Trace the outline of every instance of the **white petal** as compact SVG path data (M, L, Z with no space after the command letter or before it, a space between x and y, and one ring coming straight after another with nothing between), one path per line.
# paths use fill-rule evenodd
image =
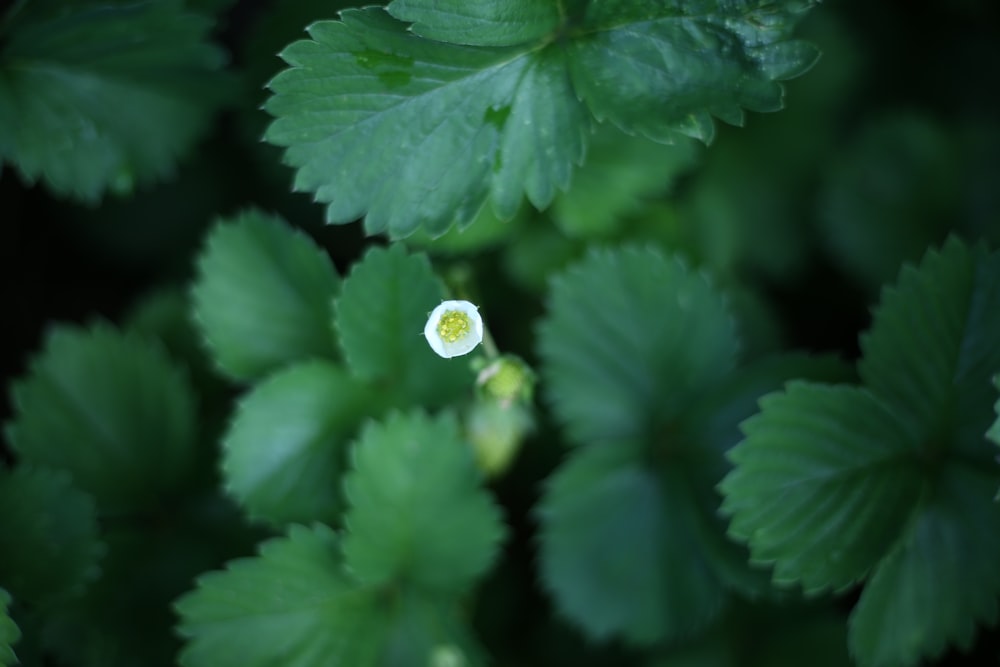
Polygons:
M448 358L459 356L469 353L483 340L483 323L477 307L470 302L462 300L448 300L440 303L431 313L425 326L424 334L431 348L441 357ZM470 331L460 339L453 342L445 341L438 332L438 324L446 312L457 311L465 314L469 319L471 326Z

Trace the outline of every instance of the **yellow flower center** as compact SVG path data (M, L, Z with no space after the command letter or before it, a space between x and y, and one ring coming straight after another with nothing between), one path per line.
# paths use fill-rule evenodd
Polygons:
M442 340L453 343L461 339L470 333L471 327L470 317L464 312L452 310L454 311L446 311L441 317L437 326L437 331Z

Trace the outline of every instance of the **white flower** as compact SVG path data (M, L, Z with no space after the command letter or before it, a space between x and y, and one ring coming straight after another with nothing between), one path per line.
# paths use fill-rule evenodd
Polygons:
M464 355L473 350L483 340L483 323L477 307L470 302L462 300L447 300L438 305L430 314L424 330L424 334L431 348L441 357L448 358Z

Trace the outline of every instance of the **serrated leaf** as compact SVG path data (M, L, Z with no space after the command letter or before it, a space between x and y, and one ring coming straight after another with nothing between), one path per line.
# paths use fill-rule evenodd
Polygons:
M725 454L741 440L739 425L757 412L759 398L795 378L830 381L842 381L852 378L852 371L846 364L830 357L811 357L800 354L781 354L762 359L731 373L700 401L684 413L674 428L663 433L653 442L654 458L666 479L672 475L680 478L672 484L685 489L684 505L668 510L673 513L688 511L695 517L693 539L686 542L699 549L719 580L727 587L751 598L771 593L770 572L758 566L748 565L749 555L744 545L736 543L726 537L726 523L719 513L720 498L715 488L730 468Z
M544 585L551 591L562 613L582 626L589 636L601 640L617 634L634 643L646 645L691 633L706 624L722 607L725 592L696 549L692 549L686 539L691 537L690 513L677 511L677 491L659 482L654 474L639 463L637 453L623 446L592 446L578 450L550 481L539 511L542 524L541 568Z
M0 587L0 667L13 667L19 663L13 647L21 637L20 630L9 614L8 607L12 600L8 592Z
M28 376L14 384L12 391L15 415L7 427L8 440L21 461L31 465L64 469L72 475L75 484L95 497L102 512L112 513L159 506L166 496L176 491L189 473L195 454L193 392L183 374L172 364L160 347L133 334L119 332L100 322L85 329L58 326L48 334L43 351L30 362Z
M403 403L444 404L472 386L472 374L464 360L444 359L434 354L422 334L428 315L444 298L443 286L434 274L425 256L421 254L409 255L400 244L386 248L374 247L353 267L350 274L345 278L342 293L335 303L335 323L344 355L350 369L357 377L375 384Z
M1000 578L988 569L1000 558L1000 538L996 538L1000 510L992 500L1000 471L983 435L994 417L990 370L1000 364L995 344L1000 328L1000 256L950 240L941 251L930 251L918 268L905 268L897 285L886 290L871 330L861 341L865 356L859 366L866 388L827 388L799 385L764 400L761 414L745 425L746 441L731 454L737 466L721 485L727 497L722 509L733 515L731 532L749 541L754 557L775 562L776 580L800 581L807 590L844 586L871 575L852 618L852 648L864 665L908 665L939 654L950 641L967 647L976 624L995 621ZM933 605L934 615L914 610Z
M367 214L365 224L369 234L386 230L394 237L404 237L422 225L435 236L456 222L469 222L482 206L491 187L497 190L501 215L512 216L523 188L529 196L551 198L553 185L566 187L571 163L583 156L582 115L578 104L568 94L568 79L559 69L560 52L546 53L530 58L516 58L512 50L464 47L418 39L378 8L342 12L342 22L322 22L311 26L312 41L296 42L281 54L292 67L271 81L274 94L265 108L277 117L267 133L268 141L288 148L285 161L297 168L296 189L314 191L318 200L328 203L327 220L345 223ZM541 140L539 149L525 140ZM542 198L534 203L542 207L549 202Z
M395 414L382 423L370 423L363 431L352 451L353 470L345 477L344 488L351 506L345 518L344 558L348 569L361 583L378 586L400 584L438 593L460 593L491 566L504 533L499 510L479 485L479 476L469 447L462 441L457 421L449 414L433 419L418 413L405 415Z
M340 476L343 470L347 443L364 414L375 401L374 393L340 368L328 362L311 361L289 367L258 384L240 403L235 417L223 441L223 470L226 487L252 517L280 526L292 522L320 521L337 524L341 511Z
M50 606L78 594L99 573L98 564L103 549L99 536L96 508L92 498L72 485L68 474L49 470L19 467L13 471L0 473L0 579L6 588L20 600L43 606Z
M995 566L1000 560L1000 507L992 500L997 484L996 474L966 466L951 466L946 468L937 487L924 497L903 538L877 568L865 589L850 621L850 650L861 663L868 666L913 665L939 656L951 642L966 651L971 646L977 624L992 625L997 621L997 593L1000 589L1000 570Z
M336 346L330 324L330 305L338 290L340 282L330 259L305 233L293 229L279 217L251 210L218 223L210 234L198 262L199 274L193 289L194 316L220 369L235 380L249 380L261 377L287 364L312 357L331 358L336 357Z
M738 423L755 411L757 397L792 377L842 378L847 372L843 365L829 359L790 355L765 360L730 374L678 419L677 423L644 445L591 445L574 454L549 482L541 507L543 580L565 615L580 624L595 639L617 634L637 643L672 641L702 629L719 612L731 589L748 596L759 596L770 590L767 570L748 567L746 549L725 537L725 525L718 517L719 498L713 489L727 470L724 453L739 440Z
M429 39L456 44L487 46L510 46L538 40L554 30L560 21L559 9L556 2L540 2L533 0L393 0L386 8L395 18L412 23L411 30L416 34Z
M971 248L952 237L940 251L929 251L918 267L904 267L897 284L885 290L869 332L860 340L864 356L858 370L867 385L893 408L931 456L935 452L948 452L989 464L994 454L983 447L983 435L992 421L995 396L990 387L992 376L1000 365L1000 253L990 253L982 246Z
M713 114L733 123L742 121L742 107L771 111L781 107L781 87L773 80L801 73L816 57L805 44L785 42L802 7L799 3L692 3L682 8L635 3L591 4L585 16L560 16L553 26L556 3L431 3L420 0L396 0L389 9L416 22L414 32L476 44L520 44L516 46L469 46L419 38L378 8L342 12L340 21L313 24L309 40L293 43L282 55L290 67L269 84L273 93L265 108L275 117L266 140L286 148L286 162L297 169L295 189L310 191L327 206L327 220L343 224L364 216L367 232L402 237L423 226L433 236L471 220L490 195L500 217L511 217L524 194L536 208L546 208L558 189L567 188L573 166L582 161L593 117L611 119L620 129L670 143L679 132L710 140Z
M784 392L772 393L761 400L761 412L744 424L745 440L729 454L736 467L719 486L726 496L721 509L732 517L730 530L733 535L749 542L754 560L774 564L774 582L781 584L800 582L807 592L844 588L864 578L897 539L922 490L922 473L912 462L917 446L886 405L864 389L794 382Z
M688 3L662 3L658 6L643 2L590 3L583 22L582 37L571 41L569 62L574 88L599 121L608 119L623 130L668 142L679 132L709 143L714 135L712 115L737 126L743 123L743 109L774 112L783 106L783 88L775 81L796 76L809 69L819 56L816 48L801 42L785 42L799 17L813 3L756 1L729 3L702 0Z
M734 325L721 298L702 275L691 271L679 260L666 257L651 249L626 249L592 252L588 257L559 275L552 284L548 315L540 328L539 349L550 402L574 443L608 440L645 439L674 417L734 367L737 349Z
M0 62L0 127L14 129L0 134L0 159L11 162L29 183L41 179L57 193L96 202L107 190L128 194L138 185L170 175L178 158L186 153L206 128L212 114L232 86L221 70L224 54L206 40L211 22L185 9L182 2L83 3L59 6L56 12L38 2L18 9L4 25Z
M181 618L179 632L189 640L179 660L186 667L263 667L271 664L286 667L321 667L326 665L426 667L432 649L440 645L456 645L472 654L470 644L451 604L442 604L407 595L386 596L375 589L358 588L342 571L336 534L320 524L312 528L292 527L288 536L262 544L259 556L230 562L225 571L209 573L199 578L197 588L177 601L176 609Z

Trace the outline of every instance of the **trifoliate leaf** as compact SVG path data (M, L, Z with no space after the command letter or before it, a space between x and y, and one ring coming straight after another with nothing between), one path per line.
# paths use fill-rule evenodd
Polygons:
M482 488L469 446L462 442L457 422L450 414L434 419L419 413L391 416L383 423L369 423L352 451L353 469L344 480L345 492L351 505L345 519L344 557L348 570L362 583L377 586L403 584L422 590L451 593L462 592L491 566L504 533L499 510Z
M443 404L472 386L472 373L465 361L440 358L431 350L422 334L428 315L443 299L443 286L433 273L425 255L409 255L401 245L394 245L387 248L373 248L356 264L345 279L341 295L335 303L335 323L344 355L352 372L361 379L374 383L404 403Z
M617 634L634 643L646 644L691 633L705 624L723 605L724 591L699 553L689 545L692 532L690 512L675 512L682 490L661 485L654 474L639 462L639 454L630 447L597 445L578 450L550 481L540 508L542 524L541 570L544 584L551 591L562 613L582 626L589 636L601 640Z
M12 598L6 590L0 587L0 667L13 667L19 663L13 647L21 637L20 629L10 616L8 609Z
M0 30L0 127L11 129L0 134L0 160L11 162L29 183L42 178L55 192L94 202L108 190L120 193L130 193L138 184L160 179L172 172L176 160L188 151L210 122L211 114L231 86L220 70L224 55L206 40L211 24L204 17L188 12L180 1L97 3L60 3L55 11L46 3L18 4Z
M49 333L43 351L30 363L28 376L14 384L12 391L15 415L7 430L9 442L23 463L63 469L71 474L75 484L95 497L102 512L128 511L156 506L186 478L195 455L193 392L183 374L177 370L159 346L134 334L121 333L102 323L83 329L58 326Z
M988 253L984 247L971 248L952 238L939 250L929 251L918 267L904 267L897 284L885 290L870 330L860 341L864 355L858 371L870 388L889 403L930 456L950 451L990 466L994 453L983 447L983 434L994 419L993 405L996 397L991 387L992 376L1000 366L1000 258L1000 252Z
M272 664L287 667L320 667L328 665L426 667L435 648L450 644L462 655L470 656L475 653L451 603L436 603L406 593L385 594L377 589L360 588L342 572L337 539L331 530L319 524L313 528L292 527L288 536L262 544L259 556L230 562L226 570L202 575L195 590L182 597L175 605L181 619L179 631L188 641L179 661L186 667L264 667ZM468 665L479 664L470 658Z
M720 487L727 494L723 509L732 516L731 533L749 541L754 558L775 562L776 581L800 581L807 590L846 586L871 574L851 621L851 647L864 665L910 665L939 654L950 641L967 647L976 624L995 621L1000 579L991 569L1000 555L1000 507L992 500L1000 477L993 448L982 438L994 417L990 370L1000 365L1000 354L995 345L1000 329L1000 255L950 240L941 251L930 251L918 268L905 268L897 285L885 291L870 333L861 341L865 356L859 368L867 388L797 385L763 400L761 414L745 424L746 440L731 453L737 466Z
M992 625L997 621L997 593L1000 589L1000 572L996 566L1000 556L1000 510L992 500L997 486L996 471L952 464L943 470L937 487L923 496L915 518L907 525L905 535L874 572L851 618L850 645L852 652L861 664L874 667L920 664L939 655L951 642L966 650L971 646L977 624Z
M347 444L362 416L374 401L374 393L340 368L327 362L312 361L296 365L279 372L260 383L242 400L224 441L222 466L227 488L252 517L280 525L292 522L320 521L337 524L341 509L340 478L344 464Z
M592 252L588 257L558 276L553 282L548 315L541 325L539 353L543 361L542 374L547 382L549 399L573 442L646 439L732 369L738 348L733 324L722 299L703 276L688 269L680 260L664 257L655 250L628 249Z
M781 585L799 581L807 592L842 589L864 578L898 538L921 493L922 475L913 463L917 445L885 404L864 389L795 382L783 392L771 394L761 400L761 412L743 426L747 439L729 455L736 466L720 486L726 496L722 510L732 516L731 534L749 542L755 561L774 564L774 580Z
M554 31L562 18L557 3L527 0L394 0L386 8L396 19L413 23L409 30L422 37L447 43L483 46L509 46L537 40Z
M340 21L313 24L309 39L292 44L281 55L291 67L274 78L266 109L276 117L266 136L269 142L286 148L286 162L297 169L295 189L310 191L327 206L327 220L342 223L366 216L365 229L402 238L421 226L434 235L471 220L490 195L499 217L510 218L524 194L537 209L548 206L557 190L568 186L573 165L582 161L592 120L608 118L623 130L670 143L679 132L707 140L712 136L711 114L738 124L742 108L771 111L781 107L782 90L775 80L800 74L816 59L813 47L786 40L798 15L812 3L692 3L684 8L640 2L592 3L579 15L556 14L559 5L515 0L433 3L422 0L396 0L389 8L396 16L417 21L412 32L381 9L343 11Z
M294 230L280 218L255 211L247 211L229 220L222 220L210 234L199 261L199 274L193 292L195 318L219 367L232 378L243 381L258 378L286 364L310 357L330 358L336 356L336 348L330 324L330 305L338 290L340 282L329 257L304 233Z
M790 355L763 360L720 379L715 388L644 446L592 445L575 453L550 481L541 507L543 579L563 613L581 625L595 639L617 634L639 643L674 640L702 629L721 607L730 590L757 597L770 589L769 572L747 566L747 549L726 539L725 525L718 516L719 497L714 488L728 469L724 455L739 439L738 424L755 410L757 397L796 376L838 379L848 374L843 365L833 360Z
M709 143L714 135L712 115L737 126L743 123L743 109L774 112L783 106L783 90L777 80L794 78L808 70L819 57L816 48L804 42L786 41L797 20L815 2L805 1L723 3L703 0L678 7L676 3L626 2L589 2L580 36L568 45L573 87L599 121L607 119L629 133L640 133L657 141L670 141L678 131Z
M0 582L20 600L39 605L52 605L79 593L98 573L98 562L102 552L95 506L92 498L72 485L68 474L49 470L20 467L10 472L0 472Z

